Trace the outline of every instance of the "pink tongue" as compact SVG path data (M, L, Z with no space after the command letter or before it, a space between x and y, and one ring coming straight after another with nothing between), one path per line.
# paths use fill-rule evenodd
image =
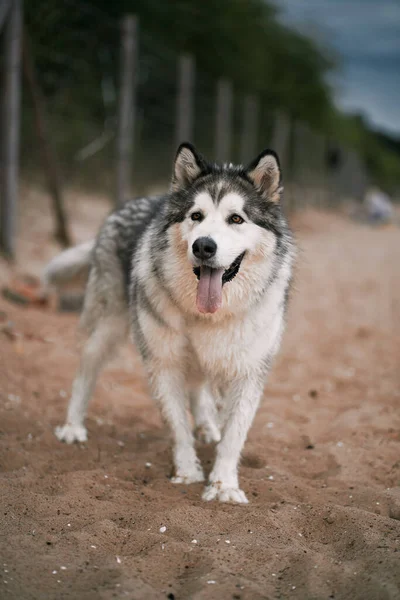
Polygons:
M215 313L220 308L222 301L222 277L225 269L212 269L203 265L200 269L200 277L198 285L196 304L200 313Z

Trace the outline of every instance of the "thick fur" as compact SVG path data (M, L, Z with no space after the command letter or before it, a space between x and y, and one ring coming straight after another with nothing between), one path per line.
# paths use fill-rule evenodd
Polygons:
M291 234L280 207L281 178L278 160L273 151L264 151L248 168L209 164L188 144L183 144L177 152L170 194L161 197L133 200L109 216L94 243L65 253L51 263L47 270L47 279L56 283L86 266L90 269L82 318L82 322L89 332L79 371L74 382L66 424L56 430L57 437L69 443L88 439L84 421L88 403L101 367L131 331L148 373L152 394L172 434L175 472L173 483L189 483L204 480L203 471L196 455L194 437L186 408L191 408L196 430L208 442L217 442L216 460L203 495L204 499L246 503L247 499L238 482L238 466L242 449L260 400L272 361L280 345L291 277L294 248ZM198 282L194 268L223 269L226 276L237 258L243 257L235 278L223 284L219 310L200 312L197 298ZM212 239L218 249L209 261L195 256L193 243L200 238Z

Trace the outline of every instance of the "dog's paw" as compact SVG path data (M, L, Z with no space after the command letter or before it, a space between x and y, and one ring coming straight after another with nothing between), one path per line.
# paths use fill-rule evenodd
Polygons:
M199 482L203 482L205 479L203 471L201 467L196 465L196 466L189 470L188 469L182 470L177 471L176 475L171 478L171 482L175 484L183 484L187 485L193 483Z
M204 423L196 428L195 435L197 440L201 442L206 444L217 443L221 440L221 434L217 426L213 423Z
M241 489L237 488L229 487L225 487L220 483L212 483L206 487L201 498L206 501L218 500L218 501L226 503L247 504L248 502L245 493Z
M82 425L75 425L66 423L64 426L57 427L55 430L55 434L57 438L61 441L71 444L74 442L87 442L87 432L86 428Z

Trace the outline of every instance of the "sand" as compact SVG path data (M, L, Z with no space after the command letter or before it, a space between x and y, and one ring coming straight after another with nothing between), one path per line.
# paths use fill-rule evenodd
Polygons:
M0 308L13 323L14 337L0 331L0 598L86 600L120 598L141 599L316 599L383 600L400 598L400 279L400 238L398 228L373 229L346 221L342 216L308 211L293 220L301 250L284 342L245 448L240 473L241 483L251 503L245 507L202 502L200 498L203 485L175 486L169 482L172 467L169 438L150 399L140 362L133 348L126 347L102 375L89 411L88 426L90 437L88 444L67 446L57 442L52 429L63 421L71 381L78 362L77 316L46 309L18 307L1 298ZM41 200L23 205L16 272L36 272L57 247L49 241L50 223ZM107 207L102 203L69 199L76 239L84 239L97 225ZM200 445L198 451L207 472L211 467L214 449ZM12 270L2 261L0 280L6 281Z

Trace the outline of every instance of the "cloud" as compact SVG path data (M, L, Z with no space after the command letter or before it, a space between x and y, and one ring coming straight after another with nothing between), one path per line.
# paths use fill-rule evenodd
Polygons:
M340 76L335 78L337 89L336 95L337 103L345 109L365 113L371 122L394 132L400 133L400 79L399 75L400 55L400 3L396 0L309 0L280 0L276 3L281 10L281 20L314 37L320 42L327 44L336 50L342 58L343 68Z
M400 79L393 78L387 74L384 70L380 72L368 67L349 66L346 75L346 81L352 81L352 85L337 86L336 97L336 103L347 112L362 112L372 124L379 128L382 128L388 131L400 133L400 118L398 104L398 99L400 96Z

